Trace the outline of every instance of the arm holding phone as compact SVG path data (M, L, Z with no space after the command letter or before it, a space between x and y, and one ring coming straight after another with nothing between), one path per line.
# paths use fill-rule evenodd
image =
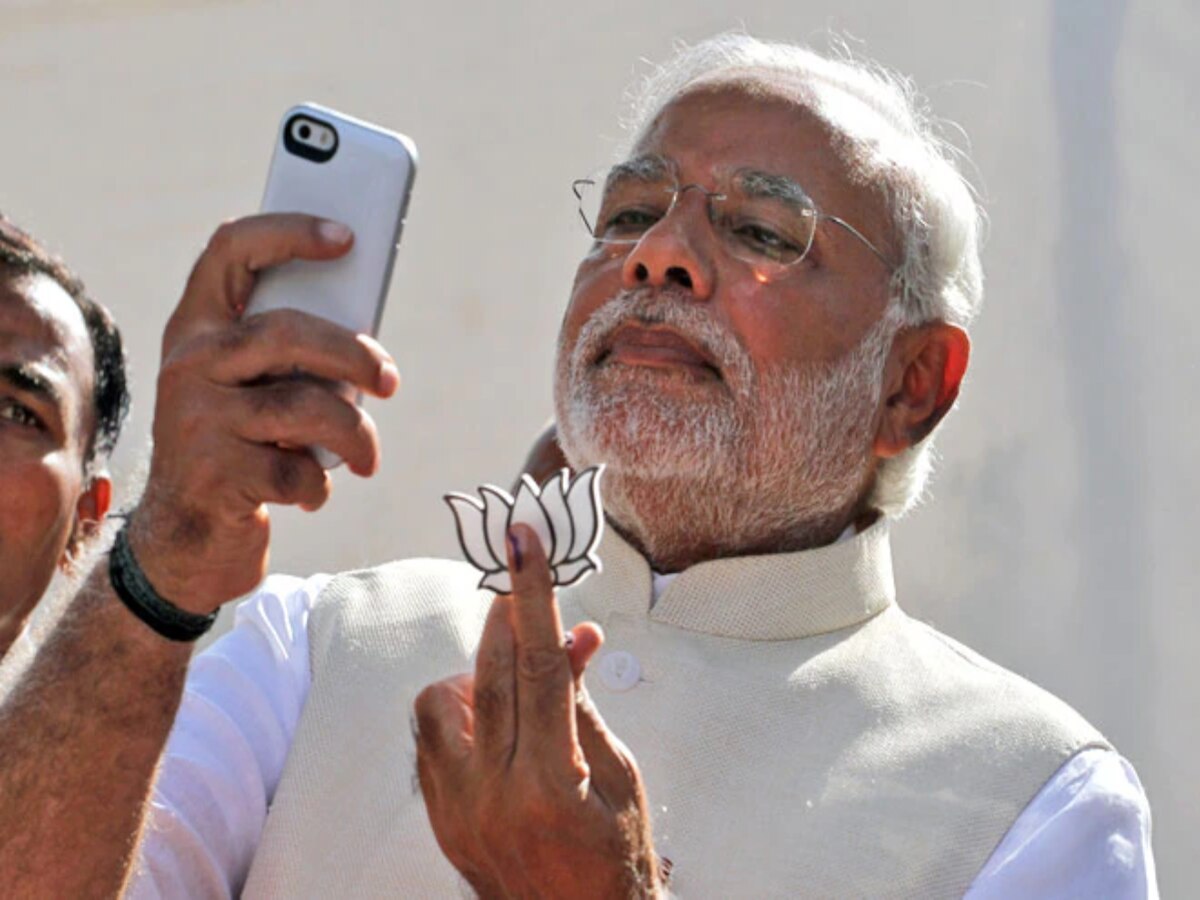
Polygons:
M154 422L155 443L146 492L129 520L131 547L152 586L181 609L203 615L254 587L266 572L270 525L265 503L281 502L316 510L330 496L328 473L301 447L319 445L337 453L357 475L372 475L379 463L379 444L374 422L335 386L338 381L382 398L395 393L399 379L393 360L374 340L305 313L282 309L246 318L245 308L260 272L293 260L330 261L346 255L354 240L348 228L295 214L252 217L220 227L199 260L164 335ZM0 776L0 864L11 896L113 896L124 882L157 763L179 703L191 647L161 639L123 607L109 584L106 557L102 558L27 671L0 671L0 742L6 749ZM322 381L274 378L300 369Z

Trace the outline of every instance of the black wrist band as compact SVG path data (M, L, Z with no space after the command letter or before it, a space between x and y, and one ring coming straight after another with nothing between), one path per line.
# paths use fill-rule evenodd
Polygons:
M140 568L129 545L126 522L119 530L109 556L109 576L114 591L126 607L143 622L160 635L171 640L182 642L194 641L211 629L217 618L217 611L207 615L200 615L182 610L157 593Z

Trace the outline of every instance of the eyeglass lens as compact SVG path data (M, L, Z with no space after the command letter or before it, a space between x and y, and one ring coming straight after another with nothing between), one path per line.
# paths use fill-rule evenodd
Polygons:
M751 176L736 175L712 193L697 185L679 186L672 178L641 175L619 166L574 183L582 221L595 241L608 244L635 244L657 223L667 216L690 189L707 193L710 220L729 253L753 266L760 275L769 275L800 262L810 249L818 216L811 200Z

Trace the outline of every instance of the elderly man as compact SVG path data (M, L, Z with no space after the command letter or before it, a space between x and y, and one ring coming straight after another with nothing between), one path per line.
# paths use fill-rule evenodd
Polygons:
M735 36L694 47L649 82L629 158L575 186L594 246L580 266L561 334L555 383L559 438L573 468L606 462L604 572L554 595L542 547L523 525L506 536L514 592L491 602L465 564L417 559L331 579L270 579L240 610L236 628L186 670L187 650L156 635L195 636L218 605L256 582L266 559L266 500L321 505L329 483L295 447L319 442L368 474L379 456L369 418L323 384L265 379L296 367L385 396L396 388L395 369L377 345L293 314L240 318L256 271L293 257L330 258L345 251L348 235L300 218L248 220L222 228L199 263L165 336L150 484L104 571L95 573L63 628L0 715L0 735L23 737L1 773L0 863L18 887L62 896L113 892L133 867L133 896L455 896L464 877L482 896L938 896L1144 896L1155 892L1147 807L1134 773L1096 731L1061 702L903 615L895 601L887 528L921 493L931 433L954 403L969 356L965 328L981 298L976 210L969 191L904 93L874 69ZM183 692L183 705L156 786L152 774ZM83 651L87 660L65 675L53 661ZM140 855L130 845L149 809Z
M79 280L28 233L0 215L0 659L6 655L58 571L69 571L108 511L113 488L103 465L116 442L128 405L121 335L106 309L90 297Z

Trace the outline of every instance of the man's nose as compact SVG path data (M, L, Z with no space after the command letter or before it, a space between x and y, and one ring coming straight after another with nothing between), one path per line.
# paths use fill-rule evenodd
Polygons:
M711 296L715 278L712 255L711 236L704 234L704 229L709 229L707 197L693 195L689 197L681 196L670 212L647 231L626 257L622 270L623 286L627 288L675 286L691 292L697 299L706 300Z

